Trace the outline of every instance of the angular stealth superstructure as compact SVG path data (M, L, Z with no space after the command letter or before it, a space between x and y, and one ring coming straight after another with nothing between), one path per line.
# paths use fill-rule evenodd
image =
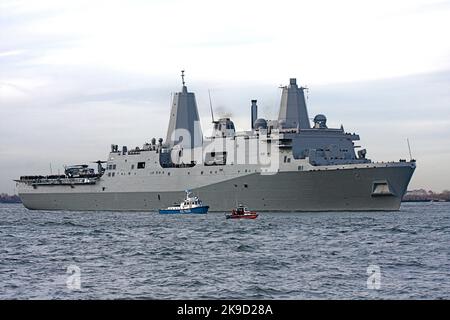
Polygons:
M354 144L359 140L358 134L345 132L343 128L328 128L326 115L320 114L315 116L311 128L305 103L304 88L297 86L296 79L290 79L290 86L283 87L278 120L258 118L256 100L251 101L251 130L237 132L231 118L223 118L213 122L214 130L211 136L203 138L194 94L187 91L183 78L182 91L174 95L166 141L153 139L139 148L130 149L113 144L106 163L106 168L101 168L102 161L95 162L99 165L97 174L86 165L65 168L65 175L37 176L23 176L16 180L19 194L25 207L30 209L53 210L94 210L153 211L170 206L184 198L185 189L199 194L212 211L227 211L238 202L258 211L313 211L398 210L402 199L416 166L415 160L392 162L373 162L366 157L366 150Z
M297 86L295 78L291 78L289 86L283 87L279 113L278 122L280 128L289 128L310 129L310 125L305 101L304 92L305 88Z
M188 91L184 81L184 71L182 74L183 79L182 86L182 91L174 94L171 108L169 124L165 143L171 146L178 145L183 148L188 149L194 148L202 146L203 138L199 117L195 95L194 93Z

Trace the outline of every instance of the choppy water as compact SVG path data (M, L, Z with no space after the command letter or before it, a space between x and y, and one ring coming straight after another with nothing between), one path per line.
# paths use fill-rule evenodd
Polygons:
M172 299L317 299L331 298L370 299L427 299L450 298L450 203L423 203L419 204L403 204L401 212L281 213L263 213L255 220L226 220L223 214L191 215L160 215L156 213L82 212L62 212L28 211L20 205L0 205L0 299L7 299L102 299L121 298ZM67 268L71 264L80 268L80 291L67 288ZM377 265L381 271L369 284L380 284L380 289L367 289L368 265Z

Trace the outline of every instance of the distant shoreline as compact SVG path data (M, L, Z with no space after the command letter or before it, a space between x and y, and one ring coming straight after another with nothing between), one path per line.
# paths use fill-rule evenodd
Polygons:
M446 190L440 193L435 193L435 192L423 189L419 189L417 190L411 190L406 193L402 200L402 202L449 202L450 200L450 191Z
M411 203L418 202L450 202L450 200L438 200L428 199L414 200L408 199L404 199L401 201L405 203L409 202L413 202Z
M4 194L0 194L0 203L23 203L18 195L10 195L6 194L2 193Z

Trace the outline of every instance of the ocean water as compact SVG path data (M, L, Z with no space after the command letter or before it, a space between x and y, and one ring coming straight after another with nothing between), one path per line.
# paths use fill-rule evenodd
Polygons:
M226 220L223 214L211 213L204 215L162 215L152 212L71 212L29 211L21 205L0 203L0 299L450 299L450 203L405 203L399 212L263 213L255 220Z

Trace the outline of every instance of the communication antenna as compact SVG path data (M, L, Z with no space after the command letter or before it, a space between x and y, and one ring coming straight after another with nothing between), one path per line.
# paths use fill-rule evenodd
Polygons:
M211 113L212 119L212 123L215 123L213 112L212 102L209 88L208 90L209 100Z
M182 70L181 70L182 84L184 86L185 86L184 73L186 71Z
M409 138L407 138L408 149L409 151L410 161L412 158L411 148L410 145Z

